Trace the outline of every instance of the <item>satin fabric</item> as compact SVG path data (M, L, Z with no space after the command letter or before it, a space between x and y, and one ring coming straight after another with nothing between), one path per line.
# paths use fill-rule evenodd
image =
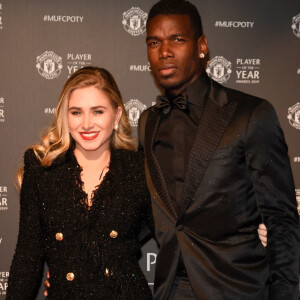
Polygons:
M274 110L269 102L240 92L225 88L210 80L210 91L206 100L188 162L183 191L179 205L170 198L164 176L153 151L160 115L153 106L141 115L139 132L140 148L145 151L147 184L151 193L156 235L160 248L156 264L154 295L155 300L164 300L168 298L176 272L179 257L181 253L193 290L199 300L219 300L298 299L299 226L294 185L284 137ZM268 247L264 249L258 237L257 227L262 220L268 228Z
M179 109L183 110L187 110L187 108L188 102L186 97L182 95L178 95L178 96L174 98L170 98L166 96L157 96L156 101L156 106L161 109L161 112L166 115L167 115L171 112L172 108L172 107L176 107Z

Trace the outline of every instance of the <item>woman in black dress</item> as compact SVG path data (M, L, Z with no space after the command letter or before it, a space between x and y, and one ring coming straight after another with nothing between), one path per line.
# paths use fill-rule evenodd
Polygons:
M142 154L136 152L129 124L119 90L112 76L104 69L93 67L86 67L75 72L66 82L57 105L54 122L42 139L41 144L34 146L26 151L24 157L24 168L19 173L21 187L20 220L18 241L10 272L6 299L35 299L41 279L45 260L51 275L47 299L152 299L151 292L138 263L140 244L138 237L144 222L152 229L151 204L144 176L144 164Z

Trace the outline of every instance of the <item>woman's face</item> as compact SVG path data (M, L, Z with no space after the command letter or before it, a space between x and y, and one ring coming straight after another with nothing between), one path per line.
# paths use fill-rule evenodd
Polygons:
M121 106L117 109L113 108L110 100L103 91L93 86L90 87L80 88L73 91L70 96L68 108L68 121L69 131L76 144L76 149L87 154L92 151L98 151L101 153L110 148L111 137L114 128L119 122L122 113Z

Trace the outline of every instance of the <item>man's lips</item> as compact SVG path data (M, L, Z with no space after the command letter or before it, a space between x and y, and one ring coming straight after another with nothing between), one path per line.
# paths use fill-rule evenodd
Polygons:
M161 75L166 76L172 75L174 72L175 74L176 68L177 70L176 66L172 65L165 65L163 66L158 70Z
M92 140L96 138L98 136L99 132L100 131L94 131L92 132L80 132L81 137L85 140Z

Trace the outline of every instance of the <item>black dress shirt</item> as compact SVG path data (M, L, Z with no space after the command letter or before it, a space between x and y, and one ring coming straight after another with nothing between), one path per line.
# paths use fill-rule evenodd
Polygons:
M167 115L162 117L159 125L154 143L154 151L164 176L171 199L179 204L184 184L184 179L189 155L193 144L200 118L205 97L209 89L209 80L206 74L202 74L188 87L184 93L186 93L188 101L188 110L182 110L173 105L171 112Z

